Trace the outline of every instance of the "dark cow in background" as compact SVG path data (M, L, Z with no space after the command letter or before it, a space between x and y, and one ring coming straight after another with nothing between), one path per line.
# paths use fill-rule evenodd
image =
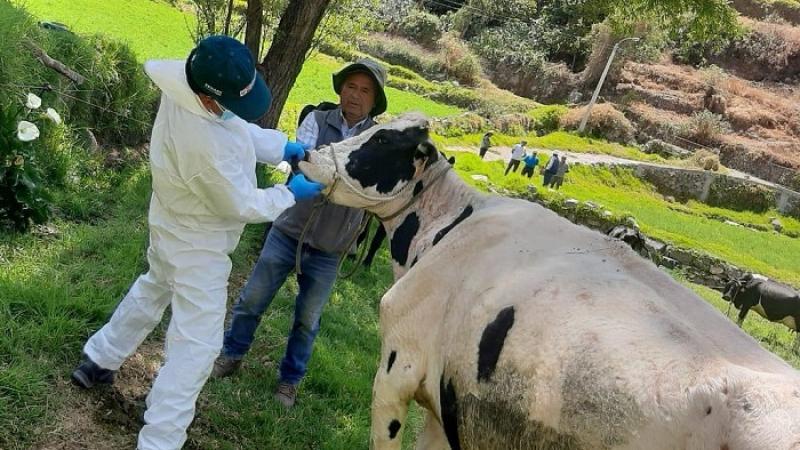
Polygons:
M731 303L739 310L738 323L741 326L747 314L751 309L771 322L781 323L796 333L794 351L800 350L800 337L797 333L800 322L800 294L790 287L772 280L756 277L751 274L747 274L739 278L728 282L723 293L723 299Z
M606 234L611 238L620 240L626 243L636 252L643 256L647 256L646 239L639 230L638 228L626 226L627 225L617 225L609 230Z

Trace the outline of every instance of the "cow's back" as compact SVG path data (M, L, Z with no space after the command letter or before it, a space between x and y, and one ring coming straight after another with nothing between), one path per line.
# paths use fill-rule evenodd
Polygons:
M386 310L393 318L382 317L382 326L391 328L398 314L414 316L413 322L435 336L427 349L431 374L440 373L439 392L427 401L456 402L460 437L471 448L662 448L652 442L672 443L670 436L695 430L688 443L713 445L714 437L699 430L687 414L694 401L706 403L706 387L730 378L730 368L737 366L794 377L793 371L782 361L769 354L707 304L618 241L581 227L576 227L542 207L521 201L497 200L455 228L400 281L387 298ZM395 294L415 304L402 306L392 298Z

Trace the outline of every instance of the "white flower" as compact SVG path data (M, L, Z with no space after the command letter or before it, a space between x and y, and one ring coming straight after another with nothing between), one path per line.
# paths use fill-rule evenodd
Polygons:
M56 124L61 124L62 120L61 116L52 108L47 108L45 115L50 119Z
M26 121L20 121L17 128L17 136L20 141L27 142L34 140L38 138L40 134L39 130L36 125L30 122Z
M276 166L276 170L283 173L289 175L287 174L291 173L292 169L291 165L287 162L286 161L282 161Z
M42 102L40 97L39 97L32 93L29 93L27 96L26 107L32 110L37 109L40 107Z

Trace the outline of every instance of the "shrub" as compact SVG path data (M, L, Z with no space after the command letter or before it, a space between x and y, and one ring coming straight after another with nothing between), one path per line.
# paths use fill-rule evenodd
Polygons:
M36 124L44 115L39 112L41 99L31 94L28 99L27 109L15 104L0 104L0 228L21 231L27 230L32 223L43 223L49 217L49 203L50 197L44 186L44 179L42 171L37 160L36 142L41 132ZM60 124L60 116L53 110L48 108L47 115Z
M394 65L405 66L432 80L443 80L446 76L446 72L442 63L438 58L437 54L425 50L402 38L390 37L373 33L368 39L360 40L359 45L360 50Z
M476 84L481 75L481 67L477 57L472 53L467 44L453 34L446 34L440 41L442 58L445 70L448 76L454 78L463 84L472 85Z
M87 81L73 92L67 93L75 99L63 98L69 108L65 115L70 124L86 126L92 130L100 143L110 145L138 145L148 140L158 96L132 51L126 44L99 35L85 38L66 33L52 33L48 36L51 55L87 76Z
M720 166L719 155L707 150L702 149L695 151L690 160L691 164L696 167L709 171L718 171Z
M733 40L728 52L718 58L728 68L745 78L759 81L763 80L782 81L786 78L796 77L800 68L800 32L796 27L773 23L750 21L744 22L751 29L746 33Z
M564 64L548 62L546 56L534 43L521 24L499 28L487 29L470 41L472 47L484 62L484 67L495 84L518 95L544 102L560 102L566 100L569 94L577 85L577 76Z
M322 39L319 43L319 52L348 61L355 61L359 56L357 52L350 46L336 39Z
M689 120L678 126L678 132L680 136L691 141L699 144L708 146L717 144L722 134L730 132L731 128L730 124L721 116L708 111L702 111L694 114Z
M98 36L84 37L63 31L50 31L40 28L26 12L0 0L0 88L7 94L0 99L0 195L0 227L23 230L33 223L44 221L50 213L68 214L79 197L91 196L92 201L84 201L88 212L95 214L103 205L102 195L88 186L106 175L82 142L86 130L92 130L101 143L116 147L138 145L148 139L158 97L130 49L126 45ZM41 112L21 109L20 97L27 91L48 85L53 89L42 94L44 104L56 105L68 126L41 126L41 136L33 142L22 142L17 137L17 125L21 119L44 125ZM26 46L32 42L53 57L86 77L85 82L78 86L40 63Z
M548 134L558 130L561 126L561 121L563 117L569 110L565 105L544 105L529 112L528 115L536 121L535 129L539 135Z
M603 103L595 105L592 110L590 117L587 123L585 131L590 135L621 143L627 143L633 140L635 133L635 129L631 122L619 111L610 104ZM571 130L578 130L582 118L586 110L586 107L571 109L562 119L561 124L564 128Z
M438 17L429 13L417 10L406 16L400 25L400 30L401 34L428 48L434 48L442 35L441 30L441 24Z
M485 131L488 127L487 121L477 114L468 112L458 116L440 119L434 119L432 123L432 131L440 136L449 137L458 137L470 134L479 133Z

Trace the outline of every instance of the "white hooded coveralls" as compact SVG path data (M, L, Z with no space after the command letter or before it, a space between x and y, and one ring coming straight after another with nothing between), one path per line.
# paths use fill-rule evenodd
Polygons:
M139 433L138 450L173 450L181 448L186 439L186 430L194 416L195 402L221 349L231 262L229 256L238 243L245 224L272 221L295 203L293 194L283 185L261 190L256 187L256 161L275 164L281 161L287 137L276 130L266 130L237 118L223 121L206 111L188 85L184 73L185 61L147 61L145 71L162 91L161 103L153 128L150 153L153 192L149 212L150 245L147 251L149 271L137 279L106 325L90 338L84 348L85 353L102 368L117 370L159 322L167 305L173 308L166 339L166 358L147 398L146 424Z

